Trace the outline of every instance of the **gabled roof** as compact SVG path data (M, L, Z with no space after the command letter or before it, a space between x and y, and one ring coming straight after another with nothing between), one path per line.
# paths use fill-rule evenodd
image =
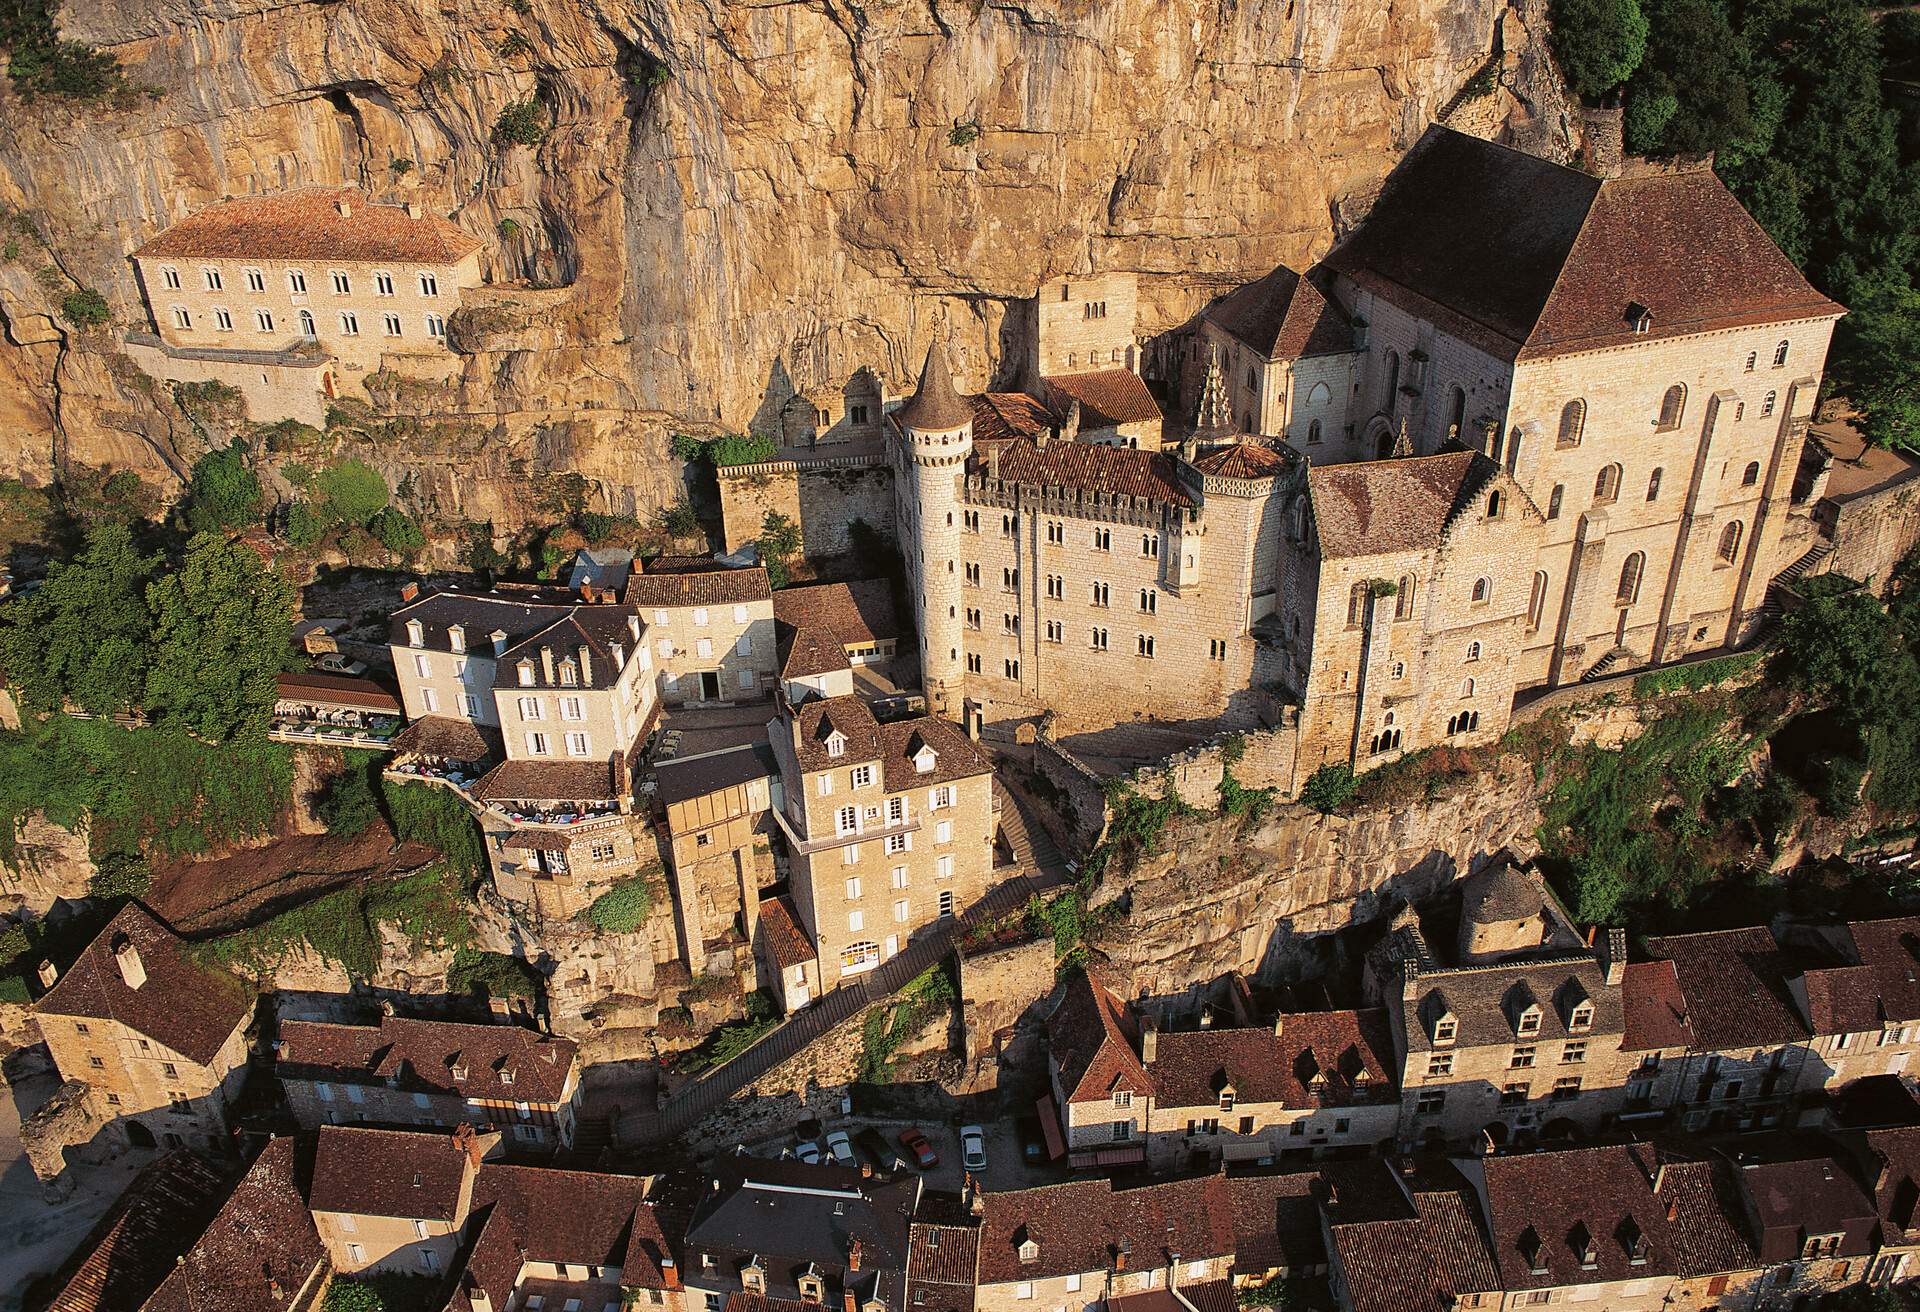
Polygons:
M1435 125L1393 171L1367 219L1323 261L1359 285L1502 360L1541 358L1635 341L1630 304L1652 311L1647 337L1660 338L1754 324L1836 315L1844 311L1812 288L1709 169L1601 179Z
M1356 558L1438 547L1455 517L1501 473L1497 465L1478 451L1450 451L1428 456L1311 467L1307 473L1313 525L1323 559Z
M475 1024L384 1016L376 1027L289 1020L281 1022L277 1065L283 1077L345 1082L388 1083L402 1090L537 1103L553 1103L561 1100L578 1054L573 1041L545 1035L511 1024Z
M954 1198L950 1204L929 1209L923 1200L923 1211L912 1223L907 1278L908 1306L916 1312L974 1312L978 1262L980 1225Z
M461 1214L464 1183L469 1174L469 1159L460 1139L445 1133L419 1133L337 1125L322 1125L318 1133L308 1202L313 1211L396 1218L453 1221Z
M1672 961L1658 961L1629 963L1625 966L1621 993L1624 1013L1624 1032L1621 1046L1624 1051L1642 1051L1690 1047L1696 1041Z
M525 759L504 761L472 787L473 797L483 802L507 801L550 802L618 801L624 794L624 763L611 764L607 761L547 761Z
M1698 1045L1710 1051L1799 1041L1809 1037L1809 1029L1792 1003L1785 980L1798 969L1798 964L1763 927L1648 938L1647 949L1657 957L1671 960Z
M1913 1243L1920 1230L1920 1127L1911 1126L1866 1131L1863 1137L1868 1154L1868 1176L1875 1184L1875 1201L1879 1214L1882 1245L1905 1245Z
M389 644L408 648L408 622L420 623L423 649L452 651L450 631L458 626L463 632L465 653L489 660L493 658L492 632L502 632L509 646L557 622L582 602L577 594L558 588L502 584L484 592L448 587L432 589L402 604L390 613Z
M894 583L888 579L882 578L785 588L773 595L775 619L802 629L814 628L830 641L845 646L862 645L903 636L894 601Z
M1787 1154L1787 1159L1745 1163L1739 1171L1760 1236L1759 1255L1762 1264L1771 1265L1799 1259L1808 1236L1840 1234L1839 1256L1861 1256L1871 1251L1880 1223L1879 1209L1842 1164L1823 1152Z
M497 660L493 686L504 691L518 688L603 690L614 687L639 640L630 623L633 612L625 607L585 606L574 607L548 625L509 647ZM523 661L531 668L533 683L522 685L519 668ZM561 668L571 664L576 682L569 684L562 681ZM556 674L550 679L546 673L546 660L551 659ZM582 649L586 652L585 670L580 669Z
M1268 360L1287 360L1356 351L1353 325L1338 305L1329 302L1311 280L1281 264L1257 280L1242 285L1205 311L1205 317Z
M519 1247L527 1260L591 1266L621 1266L621 1284L661 1288L659 1261L668 1254L660 1228L645 1201L646 1183L641 1177L488 1161L481 1165L473 1186L472 1205L475 1210L488 1206L511 1213Z
M1095 430L1136 422L1158 421L1163 418L1160 408L1141 377L1125 367L1086 373L1047 376L1045 382L1068 401L1077 401L1081 409L1080 429Z
M1279 1034L1272 1027L1168 1032L1157 1035L1155 1059L1144 1066L1154 1083L1156 1103L1164 1109L1216 1106L1224 1086L1231 1086L1237 1103L1278 1103L1290 1109L1348 1105L1391 1090L1395 1065L1391 1035L1384 1010L1286 1014L1279 1018Z
M717 1264L734 1272L748 1257L758 1256L767 1272L768 1293L776 1298L794 1292L796 1275L810 1264L817 1267L830 1291L875 1272L889 1273L896 1296L905 1278L910 1222L922 1185L918 1175L887 1181L838 1166L733 1158L714 1168L710 1188L701 1194L686 1228L685 1245L694 1252L713 1255ZM860 1245L859 1277L852 1270L851 1247L856 1240ZM837 1291L828 1303L839 1302Z
M1193 1179L1162 1181L1120 1189L1107 1179L1084 1180L986 1195L980 1233L979 1278L982 1285L1024 1281L1108 1270L1124 1244L1130 1268L1164 1266L1172 1253L1189 1262L1232 1255L1235 1235L1232 1203L1223 1177L1216 1175ZM1038 1248L1033 1261L1021 1261L1020 1245L1030 1239Z
M1144 1097L1153 1091L1153 1083L1137 1055L1135 1025L1125 1006L1084 970L1069 979L1061 1000L1046 1020L1051 1059L1059 1070L1059 1083L1069 1103L1107 1099L1119 1089Z
M1172 459L1163 453L1092 443L1054 441L1041 448L1031 441L1017 439L998 445L997 477L1004 482L1045 489L1052 488L1104 497L1131 497L1184 507L1194 505L1192 496L1181 486ZM976 450L968 465L970 477L995 478L994 465L986 453Z
M631 607L658 608L747 604L769 600L773 594L765 567L757 565L746 568L730 568L702 558L661 558L645 563L643 572L629 575L623 600Z
M852 669L844 645L837 642L821 627L812 625L798 626L780 621L776 626L776 638L781 656L780 675L783 680L798 680Z
M802 928L797 913L786 896L763 898L759 905L759 923L764 942L775 964L784 970L814 960L817 956L817 950Z
M970 398L973 414L973 437L976 443L1017 438L1031 439L1054 432L1058 418L1039 400L1024 393L996 393L988 392Z
M200 966L185 953L185 943L138 901L131 901L116 914L35 1006L37 1013L115 1021L204 1067L213 1061L229 1037L251 1017L255 995L240 980L219 970ZM136 950L146 977L138 989L128 986L114 953L123 942Z
M138 1307L180 1262L192 1236L217 1210L225 1183L219 1170L204 1159L182 1150L165 1154L144 1168L83 1240L59 1277L59 1286L46 1306L47 1312L111 1312Z
M1604 969L1590 956L1569 953L1554 958L1517 961L1488 966L1421 972L1411 996L1402 1003L1408 1051L1415 1052L1528 1042L1550 1042L1571 1037L1576 1039L1623 1033L1625 1019L1620 989L1606 985ZM1435 1047L1427 1025L1444 1011L1450 1011L1458 1021L1454 1044ZM1591 1022L1577 1033L1566 1026L1572 1010L1567 1001L1576 993L1592 1002ZM1540 1006L1539 1033L1521 1039L1515 1022L1530 1001Z
M162 1280L140 1312L283 1312L315 1275L327 1256L302 1193L302 1175L294 1139L282 1137L271 1141L232 1190L210 1222Z
M1871 992L1878 998L1880 1015L1885 1021L1895 1023L1920 1019L1920 917L1896 918L1850 923L1848 929L1858 960L1872 972ZM1880 1024L1877 1018L1871 1028Z
M379 261L441 266L452 264L481 248L482 242L440 215L410 216L405 206L372 203L356 188L313 186L276 193L221 201L179 220L134 251L134 258Z
M1469 1185L1449 1163L1429 1163L1401 1182L1394 1179L1395 1164L1376 1159L1330 1167L1323 1172L1335 1188L1327 1219L1333 1254L1343 1275L1354 1312L1454 1312L1459 1295L1500 1290L1500 1276L1478 1218L1478 1208Z
M1327 1259L1318 1199L1324 1196L1325 1187L1317 1170L1226 1176L1226 1184L1236 1232L1234 1272L1257 1278L1272 1268L1306 1269L1325 1265Z

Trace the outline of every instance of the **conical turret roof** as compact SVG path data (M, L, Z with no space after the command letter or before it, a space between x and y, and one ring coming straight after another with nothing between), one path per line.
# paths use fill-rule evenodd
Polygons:
M950 376L943 337L937 336L929 349L915 394L898 410L897 419L903 426L925 432L943 432L959 429L972 423L973 413L970 403L956 391Z

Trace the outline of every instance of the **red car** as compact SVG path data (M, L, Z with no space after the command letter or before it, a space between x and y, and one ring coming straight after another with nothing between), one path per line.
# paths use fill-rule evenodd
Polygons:
M914 1127L909 1127L898 1134L898 1142L913 1158L920 1169L927 1170L936 1167L939 1162L938 1156L922 1131Z

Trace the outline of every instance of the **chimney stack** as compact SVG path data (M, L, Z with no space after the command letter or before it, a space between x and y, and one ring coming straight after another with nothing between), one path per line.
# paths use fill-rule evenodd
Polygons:
M336 200L335 207L340 218L350 218L352 213L352 207L349 201L344 197Z
M671 1256L662 1256L659 1265L664 1285L667 1290L679 1290L681 1285L675 1261Z
M414 220L420 220L423 216L423 210L419 203L414 201L408 201L405 207L408 218Z
M856 1236L850 1243L848 1263L850 1271L856 1272L860 1270L861 1265L862 1249L860 1240ZM870 1166L863 1169L863 1174L872 1175Z
M581 686L586 687L592 686L592 659L589 645L583 643L578 646L578 657Z
M1114 1246L1114 1269L1117 1273L1126 1271L1130 1254L1130 1241L1123 1236Z
M417 582L408 582L400 588L400 597L402 602L407 603L416 599L419 593L419 586Z
M43 988L51 988L58 979L59 970L50 959L41 961L38 970L38 977Z
M129 938L122 935L114 945L113 952L121 975L128 988L138 990L146 981L147 975L138 950Z
M545 686L552 686L556 683L553 653L551 646L543 645L541 649L541 660Z
M1273 1024L1273 1033L1276 1038L1281 1037L1283 1033L1284 1021L1284 1013L1280 1013L1275 1016Z
M1142 1020L1141 1035L1141 1056L1143 1063L1151 1064L1156 1060L1158 1030L1156 1017L1150 1011Z

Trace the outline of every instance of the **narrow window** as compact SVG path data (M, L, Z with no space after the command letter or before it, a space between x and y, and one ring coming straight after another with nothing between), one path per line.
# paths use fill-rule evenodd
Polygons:
M1559 518L1564 494L1564 485L1555 484L1551 491L1545 518L1550 521Z
M1760 466L1758 462L1750 462L1744 469L1741 484L1744 488L1757 485L1760 474Z
M1528 609L1528 629L1536 630L1542 625L1549 576L1543 571L1538 571L1534 574Z
M1738 521L1734 521L1726 525L1721 535L1718 550L1718 556L1721 563L1730 564L1737 560L1744 526Z
M1777 396L1776 392L1768 391L1762 399L1761 416L1766 418L1774 413Z
M1790 344L1786 339L1777 343L1773 357L1773 367L1778 368L1785 366L1789 358Z
M1616 594L1616 603L1622 605L1631 605L1637 601L1645 560L1644 554L1637 551L1630 554L1623 563Z
M1561 413L1557 444L1559 448L1579 447L1583 435L1585 411L1584 400L1576 399L1566 403Z
M1596 479L1594 491L1594 499L1596 503L1604 504L1613 502L1617 498L1621 480L1621 470L1618 464L1609 464L1600 471Z
M1490 601L1492 584L1490 577L1482 576L1474 582L1472 590L1471 599L1474 604L1484 604Z
M1661 403L1657 425L1658 431L1670 431L1679 428L1683 418L1686 390L1683 384L1676 383L1666 390Z
M307 290L306 282L303 271L298 270L289 270L287 276L289 292L296 295L304 295Z
M1645 500L1652 502L1657 500L1662 478L1662 469L1657 467L1650 472Z

